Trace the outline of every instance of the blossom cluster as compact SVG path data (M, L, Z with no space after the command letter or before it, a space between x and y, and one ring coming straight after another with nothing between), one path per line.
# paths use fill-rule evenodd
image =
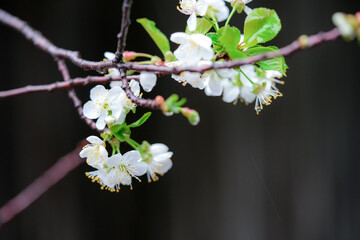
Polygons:
M217 62L225 62L238 59L243 59L257 55L277 51L277 47L261 45L271 40L278 34L281 28L280 20L275 11L265 8L259 8L251 9L246 5L253 0L181 0L177 8L182 14L189 15L185 32L174 32L169 39L156 27L153 21L143 18L137 20L146 30L164 55L163 59L154 55L129 51L124 51L122 61L144 65L151 64L172 67L191 67L206 68ZM149 144L146 140L140 144L130 137L132 129L140 126L150 117L150 112L145 114L135 122L130 124L126 123L126 116L131 112L135 113L136 104L131 101L123 89L122 82L112 81L108 90L102 85L95 86L90 92L90 101L86 102L83 108L83 115L87 118L96 120L96 128L102 131L101 139L95 136L91 136L86 139L90 142L80 153L80 157L86 158L87 163L96 170L85 174L90 178L101 185L103 189L118 191L121 185L132 185L132 177L140 181L139 177L146 174L149 182L158 180L158 176L167 172L172 166L171 158L173 154L166 145L161 143ZM257 62L239 67L218 69L212 68L205 71L185 71L178 74L173 74L172 78L183 85L188 85L201 90L208 96L222 96L223 101L235 103L239 100L247 104L255 102L255 110L258 114L265 105L269 105L273 100L282 95L276 85L285 83L279 79L286 75L287 66L283 57L276 57L262 60ZM192 125L196 125L200 122L199 114L194 110L183 106L187 100L174 94L165 100L162 96L157 96L156 101L165 115L169 115L180 113L187 118ZM146 92L152 91L157 82L157 75L153 72L126 72L130 79L129 85L135 97L142 98L141 88ZM243 33L236 27L228 25L234 14L243 12L247 14L244 25ZM119 78L121 74L117 68L110 68L106 74L109 78ZM134 149L123 154L119 151L121 143L126 143ZM112 61L115 57L115 53L105 52L105 61ZM179 45L172 53L170 48L170 41ZM111 146L112 152L111 157L107 151ZM220 28L219 23L226 21L224 25ZM233 8L230 12L228 4Z

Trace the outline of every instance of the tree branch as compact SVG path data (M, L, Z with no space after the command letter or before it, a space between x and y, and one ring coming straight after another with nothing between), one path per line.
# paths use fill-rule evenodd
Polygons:
M107 84L113 81L120 81L123 79L120 77L96 76L88 76L84 78L75 78L65 82L57 82L49 84L39 85L30 85L23 87L18 88L4 91L0 91L0 100L11 97L19 96L39 92L51 92L57 90L66 90L70 89L74 87L86 86L92 84ZM133 79L139 81L139 75L134 75L125 77L129 80Z
M68 94L69 98L73 101L74 106L76 109L79 115L80 119L82 119L91 129L96 130L97 130L96 125L94 121L85 117L83 114L83 109L81 100L78 97L74 89L72 88L68 88ZM71 79L70 80L70 75L67 67L63 59L56 59L58 66L58 68L62 75L65 82L69 82Z
M252 64L265 59L278 57L281 56L288 56L300 50L314 47L322 43L336 40L341 36L339 30L335 28L327 32L321 32L317 34L306 37L302 36L297 39L290 44L282 48L277 51L263 54L256 55L248 58L224 62L215 62L211 64L205 66L197 67L199 66L176 67L171 67L152 65L140 65L134 64L130 62L119 64L118 68L127 70L146 71L155 72L163 74L179 74L184 71L195 72L203 72L208 70L215 69L231 68L249 64Z
M86 143L86 141L81 141L83 142L79 143L75 150L69 153L61 158L52 166L39 177L36 179L20 193L0 208L0 228L6 223L13 219L16 215L20 213L24 210L42 195L51 187L61 180L63 178L71 171L80 165L84 160L79 157L79 153L83 147Z
M121 28L119 33L117 36L118 40L117 49L115 53L115 59L114 59L116 63L121 62L122 62L122 56L126 46L126 42L129 25L131 24L130 16L130 12L132 4L132 0L125 0L123 1L122 12L122 19Z

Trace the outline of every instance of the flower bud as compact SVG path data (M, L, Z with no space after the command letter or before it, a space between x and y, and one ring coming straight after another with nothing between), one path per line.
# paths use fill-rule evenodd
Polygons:
M123 54L123 61L125 62L130 61L136 58L137 56L135 52L131 51L124 51Z
M110 124L111 124L115 123L116 119L112 116L110 116L112 115L108 116L104 119L105 123Z
M186 107L185 108L181 108L181 112L183 115L184 116L188 119L189 123L194 126L198 124L200 121L200 117L197 111L194 110Z

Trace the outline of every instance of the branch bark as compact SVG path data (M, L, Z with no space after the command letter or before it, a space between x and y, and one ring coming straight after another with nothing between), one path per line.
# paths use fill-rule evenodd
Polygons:
M0 208L0 228L24 210L36 200L50 188L66 176L69 172L73 170L81 164L84 160L79 157L79 153L83 147L86 143L86 141L81 141L78 145L75 150L69 153L61 158L51 167L16 196Z

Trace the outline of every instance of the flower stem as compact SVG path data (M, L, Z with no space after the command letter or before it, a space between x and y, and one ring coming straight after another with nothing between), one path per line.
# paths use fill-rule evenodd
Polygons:
M136 150L138 150L138 149L141 145L134 140L129 137L126 137L125 140L125 142L129 144L130 146Z
M229 22L233 16L236 11L237 11L237 7L234 6L232 9L231 13L230 13L228 18L225 24L226 27L229 23Z
M218 29L219 31L219 27L216 25L214 23L211 19L206 16L204 16L205 19L210 22L213 27L217 33Z
M255 84L254 83L243 71L239 68L239 71L248 79L251 84Z

